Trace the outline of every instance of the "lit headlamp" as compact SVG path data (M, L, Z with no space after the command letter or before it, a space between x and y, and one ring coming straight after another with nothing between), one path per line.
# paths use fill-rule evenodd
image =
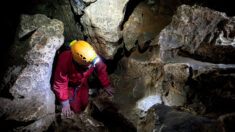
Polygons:
M100 59L97 55L92 61L91 63L94 65L100 61Z

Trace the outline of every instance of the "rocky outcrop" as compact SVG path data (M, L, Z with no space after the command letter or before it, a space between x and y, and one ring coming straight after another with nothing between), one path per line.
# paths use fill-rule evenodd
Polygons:
M139 126L138 121L145 117L149 108L155 104L164 104L170 106L176 106L181 108L181 110L198 115L204 116L215 119L224 114L234 112L233 106L235 101L234 99L235 65L232 58L234 55L234 36L233 32L234 22L234 18L229 18L224 14L204 7L183 5L179 7L170 24L159 33L151 42L145 51L134 50L129 56L123 57L119 63L117 70L110 76L113 85L118 91L114 96L113 103L120 108L118 112L136 127ZM195 121L200 124L200 122L207 122L208 119L202 120L195 117ZM131 25L131 20L130 25L128 28L135 27L137 22ZM130 37L134 43L135 37ZM217 44L220 39L223 44ZM216 131L222 130L218 127ZM151 131L156 128L152 127Z
M0 116L2 124L1 127L13 131L42 131L46 130L50 124L54 119L55 107L55 97L51 89L50 80L52 72L52 66L56 50L63 44L64 40L63 34L64 30L64 26L62 22L56 19L48 19L45 15L37 14L32 16L26 15L21 15L21 22L19 27L18 36L16 36L15 42L11 49L9 61L9 68L5 75L1 84L0 91Z
M22 7L19 9L22 10L21 14L44 14L50 18L57 19L63 22L64 24L64 33L65 45L68 45L71 41L76 40L83 40L84 38L81 28L82 27L78 19L79 19L74 13L70 1L72 2L72 0L35 0L33 1L24 1L18 2L22 5L18 7ZM75 0L73 1L77 1L79 0Z
M138 47L141 49L148 47L152 39L157 35L158 35L163 28L170 23L172 14L174 13L168 14L163 14L159 9L160 5L160 4L154 1L144 1L146 2L142 2L137 5L127 21L124 25L123 34L123 39L125 47L128 51L134 50L132 49ZM160 9L164 9L162 8L160 8Z
M165 74L161 83L161 87L157 89L162 89L163 93L162 93L165 104L181 106L189 103L191 107L199 113L203 114L216 111L223 107L224 111L228 111L232 112L233 110L225 106L234 104L234 93L232 92L234 89L234 83L235 75L234 77L235 66L232 58L235 48L233 43L235 37L233 33L234 31L234 18L229 18L223 13L218 12L205 8L197 6L191 6L182 5L178 9L172 20L171 24L166 27L160 34L157 42L160 46L160 52L159 54L162 61L166 63L174 63L172 64L166 64L164 67ZM231 63L229 64L222 64L224 63Z
M234 56L234 51L235 47L234 42L234 18L229 18L223 13L211 10L207 8L204 8L197 6L190 7L185 5L178 8L177 14L173 18L171 24L166 27L161 33L159 39L159 43L161 50L161 59L168 62L171 62L172 58L179 54L182 56L188 56L197 60L215 63L234 63L234 59L231 58Z
M122 33L120 27L124 18L125 8L128 1L129 0L98 0L86 8L85 9L84 14L81 18L81 22L84 28L84 34L88 37L88 41L95 47L98 52L99 53L107 59L112 59L115 54L119 46L119 41L122 37Z
M164 105L155 105L149 109L147 115L142 121L138 127L139 127L139 132L147 132L151 131L162 132L205 132L211 131L212 132L222 132L223 128L221 126L218 121L214 120L206 119L208 118L198 117L184 112L180 112L174 109Z

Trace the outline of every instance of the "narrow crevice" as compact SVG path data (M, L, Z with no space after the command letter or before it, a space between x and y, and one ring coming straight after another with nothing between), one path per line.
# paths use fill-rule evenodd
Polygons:
M101 57L103 61L107 66L107 70L108 74L110 74L114 72L117 68L119 62L124 56L124 50L123 52L124 49L123 48L119 48L117 51L117 53L115 54L113 59L111 60L107 60L101 56Z
M192 54L188 52L181 49L179 49L178 55L180 56L192 58L199 61L204 62L208 62L216 64L222 64L220 63L227 64L234 64L235 62L235 60L233 59L232 59L235 55L235 51L230 49L232 48L228 46L229 47L224 47L219 49L216 47L211 47L211 51L210 49L207 53L209 54L206 56L202 56L203 52L201 53L196 51L194 54ZM210 54L212 55L214 56L208 56L211 55L208 53L212 52L216 52L217 50L221 50L223 49L224 54ZM205 47L201 47L201 49L204 49ZM205 48L209 49L209 47L207 47Z
M28 40L37 29L34 30L28 33L19 39L19 41L24 41Z
M152 41L153 40L150 40L146 41L143 45L145 46L141 47L139 46L141 45L138 45L138 49L140 53L143 53L149 49L149 46Z
M123 48L124 54L126 57L129 57L131 54L136 48L137 47L132 48L129 52L125 46L124 44Z

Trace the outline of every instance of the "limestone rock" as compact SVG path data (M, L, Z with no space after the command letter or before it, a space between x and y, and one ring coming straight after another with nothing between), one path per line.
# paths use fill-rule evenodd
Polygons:
M83 0L70 0L71 5L75 14L78 15L82 15L85 8L85 4L84 4Z
M163 74L163 64L160 60L155 60L155 51L153 50L151 51L149 50L144 53L141 53L137 51L133 52L130 57L125 57L120 61L120 65L118 69L115 73L110 75L110 77L113 87L117 88L117 93L115 94L113 99L113 103L117 105L119 109L119 113L127 119L136 127L138 118L139 111L146 111L150 107L156 103L159 103L159 101L154 99L158 98L157 93L157 87L156 82L160 79ZM144 99L147 98L148 102ZM154 100L152 101L152 102L149 100Z
M88 37L88 41L98 50L98 53L100 53L107 59L113 58L114 54L115 54L118 47L119 43L118 41L122 38L122 34L120 28L121 25L124 18L125 9L126 5L129 0L98 0L86 8L84 12L85 12L81 19L81 22L84 28L84 34Z
M234 41L235 37L233 33L235 29L234 27L235 23L234 18L229 18L223 13L218 12L212 10L208 8L197 6L191 6L183 5L178 8L176 15L174 15L172 21L160 34L158 45L159 44L161 48L161 59L165 61L170 62L176 55L187 56L198 60L216 63L234 63L234 59L232 59L235 54L235 48Z
M10 64L9 69L6 73L0 88L0 108L1 112L0 117L7 122L8 120L18 122L26 122L28 125L27 130L32 131L37 128L39 129L36 131L41 131L46 130L48 125L53 119L53 115L55 111L55 97L51 89L50 80L52 72L52 66L56 50L63 44L64 39L63 35L64 29L63 23L59 20L46 18L47 17L43 15L37 14L32 16L26 15L21 16L23 19L20 26L21 27L20 33L22 33L21 31L29 31L28 29L31 29L29 24L36 25L38 26L34 33L29 38L24 41L20 41L17 38L11 50L11 56L9 60ZM20 129L19 131L25 129L18 126L15 128L13 127L8 129ZM44 19L48 21L42 21L40 19ZM36 24L32 24L33 21ZM27 28L24 30L23 27Z
M229 18L223 13L211 10L212 9L196 6L191 6L183 5L178 8L176 15L174 15L172 21L154 40L151 45L159 45L160 47L159 53L160 59L167 65L164 65L164 71L163 78L160 79L158 83L158 89L162 96L163 101L166 105L181 106L187 105L195 110L199 114L217 113L218 110L230 112L234 110L227 107L227 106L234 105L234 92L233 92L235 84L233 83L235 78L234 73L235 66L233 61L234 51L234 37L233 32L234 28L234 18ZM222 44L218 45L217 40L221 40ZM220 37L224 32L226 32L226 36ZM216 64L218 63L232 63L230 64ZM219 108L225 108L223 110Z
M235 98L234 88L235 84L235 66L233 61L234 51L233 41L234 37L233 30L233 18L229 18L224 14L204 7L183 5L178 8L176 15L173 16L172 22L157 35L150 44L148 48L144 53L136 51L132 52L130 56L122 58L120 62L120 69L117 69L115 73L110 76L113 84L119 91L114 97L114 102L119 105L120 111L134 126L139 126L136 122L137 120L145 117L149 113L144 112L149 109L149 106L152 106L151 100L155 100L155 103L162 103L166 105L183 107L193 113L197 115L205 116L217 119L222 114L233 112L235 109L230 106L234 106ZM221 39L229 41L223 41L223 45L218 45L217 40ZM219 30L222 29L226 29L227 34L222 38L220 34L226 30ZM130 37L130 43L135 41L135 37ZM211 47L202 50L206 46ZM148 127L148 123L145 123L146 127ZM134 23L133 27L137 26ZM126 108L127 103L129 107Z
M145 47L147 47L151 40L157 35L158 35L163 28L170 23L171 19L171 15L164 15L159 12L159 5L160 4L156 3L150 5L146 3L148 2L142 2L136 6L132 14L130 16L127 22L125 22L123 32L123 39L126 49L129 51L134 48L138 46L142 49Z
M36 14L33 18L33 20L31 16L26 15L22 15L21 18L20 25L19 34L19 38L21 38L28 34L29 33L30 33L36 30L44 24L47 23L51 22L50 21L50 19L44 15L40 14Z
M163 96L163 100L165 104L169 105L180 106L185 104L187 100L187 96L186 96L188 91L187 90L186 82L187 82L190 75L190 71L189 68L190 68L187 64L181 63L175 63L173 64L168 64L164 65L164 76L162 82L162 89L163 93L161 93Z
M64 24L64 31L65 45L69 44L71 41L76 40L83 40L84 38L83 34L81 30L81 25L79 21L78 23L77 17L79 16L75 16L73 12L73 8L71 6L70 0L36 0L32 1L25 1L20 3L26 6L23 7L26 8L25 14L43 14L49 17L50 18L57 19L63 22ZM35 25L31 23L33 22L29 22L28 26L31 27ZM39 21L39 22L45 20L43 19L45 18L41 17L42 20L36 20Z
M143 132L148 132L152 131L159 132L199 132L197 131L204 132L212 131L215 132L222 132L223 130L222 126L220 125L218 121L214 120L206 119L208 118L198 117L184 112L180 112L174 109L164 105L154 105L148 112L147 116L142 121L138 127L138 131Z
M161 93L164 104L172 106L182 106L187 105L191 108L195 110L199 114L204 114L212 112L221 111L219 112L226 111L232 112L235 109L231 109L229 106L234 104L234 98L235 96L233 92L235 83L234 85L235 76L233 75L235 68L235 64L223 64L225 65L218 64L214 64L196 61L192 59L181 58L181 63L177 63L169 64L164 65L164 72L162 80L159 81L158 89Z

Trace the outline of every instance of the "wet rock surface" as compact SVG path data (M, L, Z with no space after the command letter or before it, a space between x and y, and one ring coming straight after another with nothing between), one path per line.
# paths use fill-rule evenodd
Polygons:
M4 77L1 83L0 94L0 112L1 110L0 116L2 124L1 127L11 130L18 131L41 131L46 130L49 125L52 121L54 117L55 105L55 96L51 90L50 79L52 71L52 66L56 50L63 44L64 39L63 34L64 30L64 26L62 22L56 19L50 19L43 15L37 14L32 16L26 15L22 15L22 22L20 26L19 36L23 37L33 30L35 31L23 40L19 40L18 36L17 36L14 44L11 49L9 63L9 68ZM9 124L9 122L15 122L15 124ZM42 21L45 19L47 21Z

